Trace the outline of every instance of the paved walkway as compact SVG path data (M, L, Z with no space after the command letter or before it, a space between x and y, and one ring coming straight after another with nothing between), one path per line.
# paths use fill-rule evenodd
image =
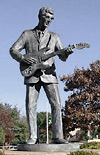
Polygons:
M62 152L30 152L24 151L10 150L5 150L5 155L69 155L70 153L70 151ZM86 151L90 151L99 153L100 155L100 150L94 149L82 149L79 151L83 150ZM73 151L75 150L70 150Z
M68 152L32 152L22 151L10 150L6 150L5 153L5 155L67 155L70 153Z

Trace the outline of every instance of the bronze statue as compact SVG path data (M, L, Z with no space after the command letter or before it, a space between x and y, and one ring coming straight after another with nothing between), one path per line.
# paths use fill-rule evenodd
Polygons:
M21 64L20 68L22 73L25 77L24 83L26 86L26 109L27 117L29 128L29 139L27 140L27 144L36 144L37 142L37 114L36 110L37 106L37 100L39 95L40 89L43 85L44 90L46 93L48 99L51 106L52 120L53 144L59 144L66 143L66 139L65 141L63 138L62 119L60 99L58 89L58 83L55 70L55 66L54 59L51 54L50 58L46 58L47 55L52 53L56 53L56 51L62 51L58 53L59 58L63 61L66 61L67 58L72 52L69 47L64 49L60 39L59 35L53 32L48 31L47 27L48 27L51 22L54 18L53 16L54 14L52 8L48 7L42 7L39 12L38 19L39 17L39 22L37 26L33 29L24 31L19 38L10 49L10 53L13 58ZM26 52L26 55L23 55L20 53L24 48ZM35 71L31 73L31 72L35 67Z

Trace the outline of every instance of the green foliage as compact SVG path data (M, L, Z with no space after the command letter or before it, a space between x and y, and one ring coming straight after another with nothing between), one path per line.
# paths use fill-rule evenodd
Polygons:
M11 112L11 114L14 120L15 120L15 124L13 130L14 135L14 139L13 139L12 143L21 143L26 142L26 141L28 138L29 134L27 121L25 116L20 116L20 112L18 110L16 106Z
M38 125L39 128L41 129L42 128L46 129L46 112L39 112L41 113L37 113Z
M6 155L1 151L0 151L0 155Z
M88 141L89 137L88 138L87 133L88 131L87 130L83 131L82 140L83 141Z
M12 142L13 136L13 132L11 131L14 126L14 121L8 112L7 112L2 104L0 104L0 125L4 131L5 133L5 142L8 144L10 144L11 140Z
M4 130L5 126L4 119L3 120L4 116L0 122L0 126L2 122L3 128L4 126L3 130L6 131L7 135L4 137L9 140L9 144L10 142L15 144L20 143L26 142L27 138L28 140L29 135L28 126L26 116L22 116L21 117L20 112L16 106L13 109L12 106L6 103L4 104L0 103L1 108L2 106L3 115L0 116L3 116L4 115L7 121L9 117L10 118L13 119L13 127L12 125L12 121L10 124L8 123L7 125L10 125L8 129L6 130ZM40 140L40 143L45 143L46 141L46 112L41 112L37 114L38 120L38 124ZM49 126L49 139L50 141L52 136L51 127L51 123ZM0 130L0 138L2 134L3 137L3 134ZM9 138L9 136L11 138L11 142ZM51 116L51 114L48 115ZM15 136L12 137L12 136L13 135ZM11 134L12 132L12 134L11 136ZM3 138L2 139L3 141Z
M0 128L0 145L3 145L5 141L5 133L3 129L2 128L1 126Z
M90 138L86 135L83 135L82 137L82 141L86 141ZM86 132L86 134L87 134L87 133Z
M10 104L6 103L1 105L3 106L3 107L5 111L9 114L10 114L10 115L15 121L20 119L20 112L16 106L13 108L12 107Z
M94 152L81 151L74 151L76 152L71 152L70 155L100 155L98 153Z
M12 143L19 143L27 141L25 140L28 139L28 127L26 119L26 117L22 117L20 114L20 112L16 106L13 108L11 108L11 106L7 104L6 103L5 108L9 113L14 120L15 122L13 130L14 135L14 139L13 139Z
M92 142L88 143L85 143L80 146L81 149L100 149L100 142Z
M47 136L46 133L46 112L41 112L37 114L38 124L39 131L40 143L46 143ZM51 123L49 126L49 141L51 141L52 137L51 127ZM48 115L51 116L51 114Z
M10 114L12 118L16 121L18 121L20 118L20 112L16 106L15 107L11 109Z
M27 118L22 116L21 117L20 112L16 106L13 109L12 106L6 103L4 104L0 103L0 111L2 112L1 115L0 120L0 124L5 132L5 134L6 142L8 143L12 142L10 143L18 143L25 142L28 137L28 127L26 119Z
M39 134L39 142L42 143L46 142L46 112L39 112L41 113L37 113L38 126Z
M28 140L28 135L29 137L28 132L28 127L27 123L23 122L25 123L21 122L16 122L14 129L13 128L14 136L15 136L12 142L13 143L22 143L26 141L27 138Z
M47 135L46 136L46 131L42 132L41 130L40 132L40 143L46 143ZM52 133L50 129L49 132L49 144L51 141Z

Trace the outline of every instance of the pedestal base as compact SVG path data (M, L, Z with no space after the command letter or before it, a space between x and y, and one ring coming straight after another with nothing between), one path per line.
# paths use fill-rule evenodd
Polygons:
M64 151L62 152L66 151L71 150L69 151L76 150L80 149L80 145L76 143L69 143L67 144L20 144L17 146L17 150L20 151L26 151L41 152L61 152Z

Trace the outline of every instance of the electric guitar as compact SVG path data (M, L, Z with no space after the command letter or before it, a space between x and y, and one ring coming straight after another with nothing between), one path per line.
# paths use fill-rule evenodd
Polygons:
M45 61L54 56L59 55L66 50L66 51L70 49L71 50L75 48L76 49L80 49L78 50L85 48L89 48L90 46L89 44L85 43L80 43L78 44L70 45L66 48L64 48L55 52L51 52L53 53L46 54L46 51L48 51L48 48L47 47L43 48L38 52L31 53L25 54L24 53L24 57L30 58L31 56L34 60L34 61L31 65L24 62L21 62L20 64L20 68L21 74L25 77L29 77L35 74L35 72L39 69L45 70L46 69L50 67L49 65L44 64ZM74 52L69 53L68 51L68 55L72 53Z

